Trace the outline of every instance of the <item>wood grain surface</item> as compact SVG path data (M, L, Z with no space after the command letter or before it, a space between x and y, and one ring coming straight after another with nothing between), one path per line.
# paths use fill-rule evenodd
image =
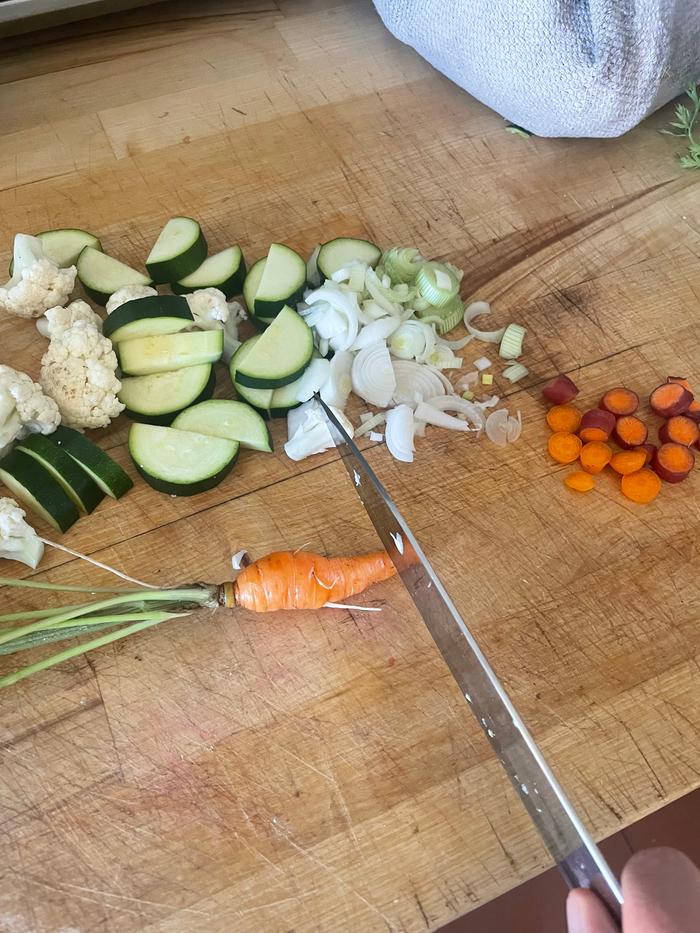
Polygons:
M14 232L77 225L99 233L106 251L138 265L167 216L183 212L200 218L212 248L240 242L249 260L259 257L274 238L305 252L340 232L417 246L466 268L464 296L491 299L498 319L527 325L528 380L516 388L496 384L526 421L522 441L506 450L436 429L420 442L414 465L396 464L381 445L368 450L368 458L401 507L592 831L600 838L699 785L700 778L698 474L646 507L633 507L604 476L593 494L577 498L562 485L563 470L547 460L539 384L559 370L574 374L585 403L595 403L604 388L623 382L643 394L673 371L700 383L700 185L674 161L674 142L656 132L669 118L668 107L623 139L608 141L525 140L505 134L502 121L389 36L368 2L176 1L4 42L0 68L0 260L8 259ZM430 930L542 870L549 859L400 584L389 580L366 595L382 614L333 610L262 619L241 613L198 615L71 662L0 694L0 929L10 931L213 933L228 931ZM377 540L333 452L294 465L283 456L284 424L276 423L274 456L246 453L236 472L216 489L188 500L163 497L139 482L124 500L103 505L65 536L66 543L151 581L225 580L233 551L308 546L333 555L373 548ZM0 321L0 358L36 375L44 344L30 322ZM107 576L52 552L35 576L47 580L106 582ZM100 440L128 467L122 418ZM2 593L6 608L59 603L58 597Z

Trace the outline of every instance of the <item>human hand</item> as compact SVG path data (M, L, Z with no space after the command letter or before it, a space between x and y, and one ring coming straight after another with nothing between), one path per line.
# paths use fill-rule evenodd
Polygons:
M633 855L625 867L622 876L622 887L624 902L622 909L622 933L697 933L700 928L700 871L682 852L669 848L656 848L642 851ZM577 889L570 892L567 901L567 920L569 933L620 933L620 928L610 917L601 900L591 890Z

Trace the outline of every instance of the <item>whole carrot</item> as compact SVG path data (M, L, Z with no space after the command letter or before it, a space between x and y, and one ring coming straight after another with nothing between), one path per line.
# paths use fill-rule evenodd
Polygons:
M267 612L296 609L317 609L329 602L338 602L364 591L368 586L394 576L396 570L385 550L354 557L327 558L310 552L281 551L269 554L247 566L233 583L224 584L223 603L227 608L240 607L256 612Z

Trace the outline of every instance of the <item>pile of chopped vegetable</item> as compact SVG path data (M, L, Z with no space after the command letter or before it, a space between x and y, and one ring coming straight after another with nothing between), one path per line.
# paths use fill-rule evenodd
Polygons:
M620 477L620 487L624 496L634 502L642 504L650 502L659 494L663 481L674 484L685 480L693 469L695 458L692 448L700 450L700 408L686 379L670 376L649 395L649 406L652 412L664 419L658 430L659 445L648 443L648 427L638 414L640 402L638 394L623 386L611 388L601 398L598 407L582 412L571 403L580 391L567 375L559 375L542 389L545 399L552 404L545 418L552 432L548 442L548 451L553 460L562 464L578 463L581 469L566 476L564 482L571 489L578 492L590 492L595 486L595 477L608 467ZM622 449L615 452L612 442Z

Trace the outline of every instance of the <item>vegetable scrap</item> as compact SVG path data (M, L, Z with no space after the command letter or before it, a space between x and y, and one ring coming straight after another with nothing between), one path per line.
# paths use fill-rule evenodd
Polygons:
M551 405L546 414L546 421L552 432L548 441L548 451L553 460L562 464L579 462L581 469L566 476L563 483L576 492L590 492L595 486L594 476L602 473L608 465L620 478L620 489L625 497L638 504L646 504L654 500L661 490L663 482L675 484L687 479L695 464L695 456L691 448L700 449L700 426L690 414L696 404L690 383L683 377L669 376L666 382L654 389L648 398L651 411L665 419L658 429L659 446L648 442L648 427L638 414L640 402L638 394L624 386L615 386L603 394L598 407L581 413L571 402L580 392L569 376L561 374L543 388L543 396ZM612 441L623 449L615 451L611 445Z

